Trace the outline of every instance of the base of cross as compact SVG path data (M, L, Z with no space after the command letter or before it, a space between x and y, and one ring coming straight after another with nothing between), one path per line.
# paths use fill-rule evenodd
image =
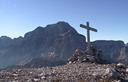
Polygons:
M101 58L102 56L103 55L101 50L97 50L95 47L91 47L88 51L88 47L86 50L87 51L83 51L79 49L76 49L75 52L68 60L69 63L77 63L77 62L81 63L86 62L97 63L101 63L106 62Z

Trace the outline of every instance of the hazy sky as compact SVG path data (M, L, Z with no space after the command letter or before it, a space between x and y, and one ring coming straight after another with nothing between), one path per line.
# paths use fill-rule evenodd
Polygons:
M97 33L91 32L91 40L97 40L101 39L110 40L122 40L126 42L128 42L128 0L0 0L0 36L5 35L9 36L13 38L15 37L22 36L27 32L33 30L38 26L42 26L44 27L48 24L52 24L57 22L59 21L63 21L67 22L71 25L80 33L84 35L86 35L86 30L83 29L79 27L79 24L82 23L86 24L86 20L90 22L90 26L95 28L99 30L98 31Z

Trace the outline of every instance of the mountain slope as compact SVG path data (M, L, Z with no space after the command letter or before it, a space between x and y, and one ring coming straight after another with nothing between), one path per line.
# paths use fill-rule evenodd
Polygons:
M40 58L50 60L57 60L55 59L61 60L66 62L68 58L72 55L76 48L85 49L85 37L76 32L76 30L67 23L65 22L59 22L55 24L48 25L45 27L38 26L40 27L38 27L34 30L25 34L24 37L20 37L18 38L12 39L8 37L4 36L0 38L0 67L4 67L13 65L18 64L23 65L29 62L35 58Z

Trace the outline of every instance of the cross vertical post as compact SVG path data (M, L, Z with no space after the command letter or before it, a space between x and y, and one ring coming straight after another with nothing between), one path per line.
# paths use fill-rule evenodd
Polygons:
M90 49L90 45L91 47L90 40L90 32L88 28L87 31L87 43L88 41L87 47L89 51ZM89 22L87 22L87 27L89 27Z
M89 26L89 22L86 22L87 25L80 24L80 27L85 28L87 31L87 51L90 51L91 46L90 39L90 31L98 32L96 31L98 30Z

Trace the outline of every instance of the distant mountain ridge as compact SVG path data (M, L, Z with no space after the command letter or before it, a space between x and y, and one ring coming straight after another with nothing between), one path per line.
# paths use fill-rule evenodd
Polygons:
M102 58L102 59L107 61L107 63L116 63L121 62L127 64L128 64L128 48L124 42L123 41L119 41L107 40L98 40L96 41L95 41L92 43L98 50L102 50L102 55L103 53Z
M20 37L12 39L10 37L4 36L0 37L0 68L16 65L24 65L29 67L51 66L61 65L66 63L68 58L72 55L77 48L84 50L86 49L86 37L80 34L71 26L68 23L61 21L55 24L51 24L46 26L47 27L42 27L40 26L36 28L36 29L25 34L24 37ZM124 42L122 41L112 41L98 40L100 41L96 41L92 42L93 45L100 50L100 48L103 52L102 58L108 62L109 63L114 63L119 62L128 63L127 61L128 59L128 45L124 44Z
M6 36L4 36L0 37L0 67L5 67L17 64L23 65L26 64L32 60L35 60L35 58L39 59L43 58L41 59L55 60L53 59L58 60L64 61L66 62L68 58L72 55L76 48L79 48L83 50L86 48L85 37L77 32L74 28L69 25L68 23L62 21L55 24L48 25L45 27L38 26L40 27L38 27L34 30L25 34L24 37L20 37L18 38L12 39Z

